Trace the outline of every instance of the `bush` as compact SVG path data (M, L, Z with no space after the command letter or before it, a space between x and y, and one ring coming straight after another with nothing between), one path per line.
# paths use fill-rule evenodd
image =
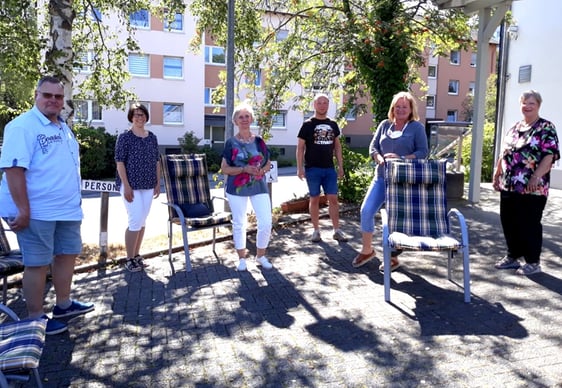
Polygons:
M203 146L200 146L201 139L196 136L193 131L189 131L184 134L184 136L178 139L182 152L187 154L192 153L204 153L207 159L208 171L214 173L218 172L220 169L221 161L222 157L220 152L212 147L207 145Z
M80 158L81 174L83 179L101 179L114 178L116 175L116 166L114 158L114 151L117 135L113 135L106 133L103 127L95 128L82 123L78 123L73 126L73 130L76 134L77 139L80 145Z
M339 196L341 200L351 203L361 203L364 197L374 175L374 169L371 164L369 157L362 154L362 153L353 151L343 144L342 143L342 148L344 172L344 177L339 186Z
M491 182L493 173L494 163L494 150L495 130L495 126L493 122L486 121L484 127L484 131L482 155L481 176L481 182ZM470 135L463 139L462 152L462 161L465 171L465 181L468 181L470 176L471 154L472 136Z

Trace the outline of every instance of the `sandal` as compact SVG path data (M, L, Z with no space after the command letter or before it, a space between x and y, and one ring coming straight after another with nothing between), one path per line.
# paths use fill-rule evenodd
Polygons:
M352 263L353 267L357 268L365 264L376 257L375 251L373 250L370 254L366 254L360 253L355 257Z
M391 266L390 268L391 272L394 271L400 267L401 265L397 257L391 257ZM382 272L384 272L384 263L382 263L379 267L379 271Z

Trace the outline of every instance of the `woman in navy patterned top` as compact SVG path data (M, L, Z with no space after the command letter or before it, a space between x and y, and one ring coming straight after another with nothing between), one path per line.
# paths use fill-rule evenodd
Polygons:
M269 158L269 151L263 139L251 133L250 125L253 121L253 109L247 104L241 104L234 109L232 120L238 128L238 133L226 141L222 157L221 170L223 174L227 175L226 191L233 217L233 239L239 258L238 271L246 271L246 239L247 211L248 201L252 204L257 219L256 254L256 260L265 270L273 267L265 255L265 252L270 240L272 224L271 203L265 179L265 173L271 169L271 164Z
M160 171L158 142L156 136L151 132L145 129L145 124L149 118L148 110L143 104L135 103L130 106L127 117L132 124L130 129L119 135L115 149L115 158L118 176L116 182L120 190L128 215L128 227L125 232L125 242L128 260L125 265L128 270L132 272L140 271L144 267L143 258L139 254L144 234L146 220L149 213L153 198L159 197L160 191Z

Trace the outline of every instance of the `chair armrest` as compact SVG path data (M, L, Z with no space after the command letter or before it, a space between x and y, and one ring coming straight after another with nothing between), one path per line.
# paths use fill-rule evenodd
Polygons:
M226 202L229 200L225 197L217 196L212 196L211 199L211 201L215 201L213 200L218 199L225 201Z
M468 246L468 230L465 219L464 215L457 209L455 208L451 208L447 214L449 221L455 216L459 224L461 231L462 242L463 246L469 247Z
M2 303L0 303L0 312L3 313L7 314L9 317L15 321L19 321L20 320L16 313L11 309L7 306Z
M168 207L172 207L176 212L176 213L180 219L182 226L185 222L185 217L181 208L177 205L173 203L169 202L161 202L164 204L168 206Z

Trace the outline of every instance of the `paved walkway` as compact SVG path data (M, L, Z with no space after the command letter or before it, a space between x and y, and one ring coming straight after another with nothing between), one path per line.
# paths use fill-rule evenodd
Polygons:
M119 266L75 275L74 297L96 303L95 311L71 321L68 333L48 337L40 368L46 387L419 387L562 387L562 275L560 230L562 225L562 192L554 191L544 216L544 273L529 278L516 276L513 272L492 270L494 261L504 253L504 243L499 223L497 194L483 184L481 203L474 206L463 201L452 203L466 215L470 230L473 302L465 305L460 288L446 280L445 257L435 254L403 254L403 267L393 274L392 304L384 302L382 280L376 260L357 270L350 263L360 245L359 221L357 212L342 214L342 229L353 238L346 244L331 240L328 219L322 219L323 243L309 243L310 222L300 222L275 231L269 253L275 269L263 272L250 263L248 272L237 273L231 241L218 244L221 263L213 258L209 246L193 249L193 272L183 271L184 256L176 254L176 273L172 275L166 257L148 259L150 266L144 273L129 273ZM24 304L16 290L10 290L10 306L21 312ZM54 302L51 288L46 292L49 306ZM461 280L460 264L456 263L455 279Z

